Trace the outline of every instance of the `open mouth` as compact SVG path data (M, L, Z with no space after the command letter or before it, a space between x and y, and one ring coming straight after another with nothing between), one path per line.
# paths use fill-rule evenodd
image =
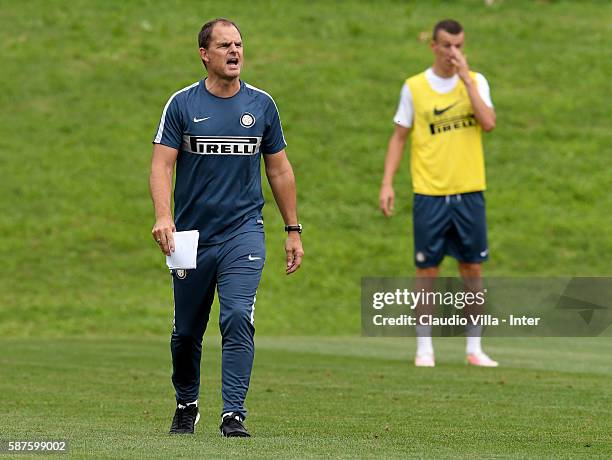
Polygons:
M233 66L237 66L239 62L238 58L231 58L226 61L228 65Z

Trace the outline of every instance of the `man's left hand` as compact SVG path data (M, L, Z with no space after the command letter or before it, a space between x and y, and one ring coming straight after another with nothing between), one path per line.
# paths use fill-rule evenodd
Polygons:
M286 274L288 275L296 271L300 267L304 253L301 240L299 233L295 233L291 232L293 233L289 233L285 243L286 259L287 259Z
M462 52L455 48L452 48L452 56L451 60L456 69L456 71L459 76L464 83L471 83L471 78L469 74L469 68L466 57Z

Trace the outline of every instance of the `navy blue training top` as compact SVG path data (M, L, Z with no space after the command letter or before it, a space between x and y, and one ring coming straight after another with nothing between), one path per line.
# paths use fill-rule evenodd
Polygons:
M269 94L241 81L239 90L233 97L223 98L210 94L202 80L174 93L165 105L156 135L153 141L179 150L176 166L176 177L174 193L175 212L174 217L177 231L200 230L199 244L211 245L221 243L238 234L250 231L263 232L262 210L264 203L261 187L260 154L274 154L284 149L286 145L276 104Z

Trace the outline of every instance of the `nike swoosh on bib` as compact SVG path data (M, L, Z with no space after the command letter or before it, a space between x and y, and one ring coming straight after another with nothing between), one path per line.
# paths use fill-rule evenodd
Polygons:
M435 117L441 115L457 104L457 102L454 103L442 109L438 109L434 107L433 112Z

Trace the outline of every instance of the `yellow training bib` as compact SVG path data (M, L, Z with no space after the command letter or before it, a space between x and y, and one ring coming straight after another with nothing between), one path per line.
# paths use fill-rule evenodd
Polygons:
M448 93L442 94L432 89L423 72L406 80L412 95L414 110L414 118L411 136L411 170L414 192L427 195L446 195L486 190L484 160L480 127L474 116L472 105L463 82L459 79L454 89ZM476 84L475 73L470 72L472 79Z

